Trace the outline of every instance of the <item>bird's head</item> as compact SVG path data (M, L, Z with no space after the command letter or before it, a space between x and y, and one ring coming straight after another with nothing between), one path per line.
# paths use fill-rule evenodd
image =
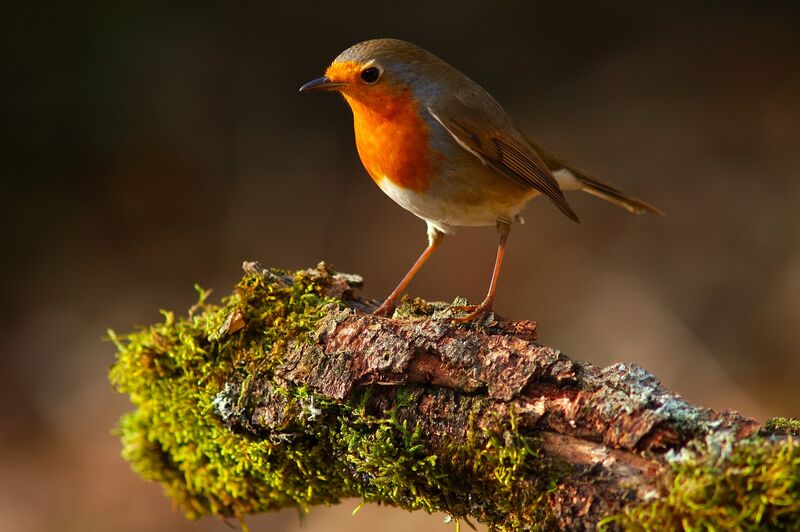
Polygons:
M433 95L436 91L436 69L446 64L434 55L411 43L395 39L375 39L362 42L347 49L334 59L326 71L324 76L307 83L300 88L300 92L325 91L339 91L352 106L356 103L370 107L385 106L397 98L406 98L411 94L418 98L424 98Z

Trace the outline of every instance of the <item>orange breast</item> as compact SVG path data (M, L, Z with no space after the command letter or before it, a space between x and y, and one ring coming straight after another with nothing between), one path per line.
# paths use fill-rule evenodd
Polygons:
M419 115L417 104L408 92L397 92L392 88L380 91L375 87L366 95L344 95L353 111L356 142L359 155L364 166L377 185L384 179L388 179L398 186L420 192L428 187L433 162L428 142L428 127Z

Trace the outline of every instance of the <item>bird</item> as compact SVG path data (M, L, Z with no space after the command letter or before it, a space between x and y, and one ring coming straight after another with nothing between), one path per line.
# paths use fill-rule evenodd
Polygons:
M491 311L512 222L522 222L520 212L533 197L544 196L570 220L579 223L579 218L565 198L563 191L580 190L607 200L635 214L648 213L662 214L659 209L568 163L521 132L501 105L481 86L436 55L412 43L397 39L381 38L363 41L342 51L326 69L323 76L302 85L300 93L331 91L340 93L352 110L356 145L361 162L372 179L386 195L426 223L428 245L400 282L373 314L391 316L398 300L414 276L442 242L444 236L463 226L496 226L499 236L497 253L487 295L479 305L461 307L467 314L454 319L465 322L482 319Z

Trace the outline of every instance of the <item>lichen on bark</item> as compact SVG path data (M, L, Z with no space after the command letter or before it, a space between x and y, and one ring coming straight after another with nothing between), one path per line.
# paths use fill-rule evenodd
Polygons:
M442 511L458 519L476 519L498 530L588 528L722 527L732 524L744 529L766 525L779 529L798 524L800 491L797 443L777 424L758 435L758 424L737 414L698 408L664 389L652 375L634 366L619 364L603 369L569 359L557 350L536 343L536 323L490 318L480 326L453 324L451 306L409 299L390 320L369 315L372 303L353 296L362 279L330 271L324 265L298 272L265 269L256 263L245 263L245 276L219 304L210 304L206 290L184 317L166 311L162 322L125 335L109 334L119 352L109 375L115 388L130 397L135 409L121 418L118 429L125 457L141 477L158 482L189 518L211 515L243 519L246 515L288 507L307 512L311 506L357 497L413 510Z

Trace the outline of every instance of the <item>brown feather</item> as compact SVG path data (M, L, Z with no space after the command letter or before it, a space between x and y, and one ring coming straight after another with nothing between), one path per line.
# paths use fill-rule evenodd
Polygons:
M470 118L468 112L461 113L458 119L446 116L440 116L430 109L432 115L450 134L460 145L483 161L487 165L523 187L532 187L546 196L568 217L574 221L579 222L577 215L569 205L550 170L545 163L526 142L504 132L487 127L478 121Z
M571 165L555 154L529 138L528 141L548 167L553 172L563 169L570 171L581 184L581 190L616 204L635 214L641 214L648 212L661 215L665 215L660 209L618 188L612 184Z

